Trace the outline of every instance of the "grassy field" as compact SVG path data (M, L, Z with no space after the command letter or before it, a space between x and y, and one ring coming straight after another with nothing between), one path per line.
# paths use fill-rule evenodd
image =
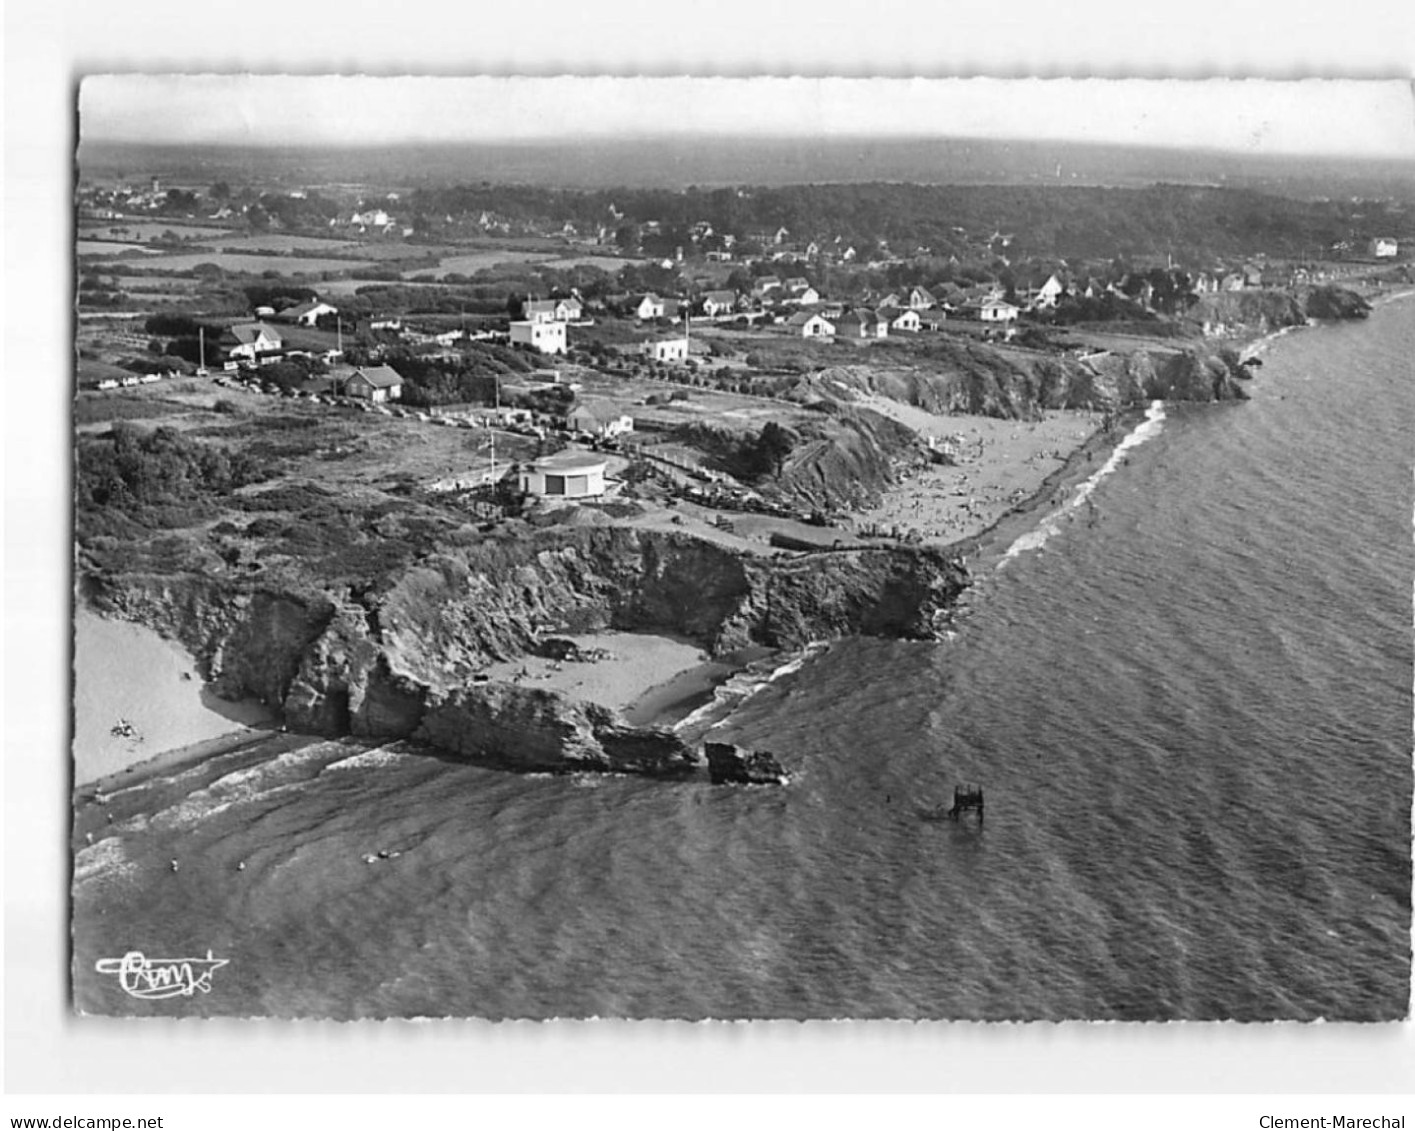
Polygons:
M372 261L365 259L344 259L212 252L208 253L185 253L142 260L145 269L176 273L189 271L203 264L213 264L227 271L258 274L267 271L275 271L287 277L329 271L344 271L372 267ZM132 260L101 262L99 266L117 268L134 265Z
M148 254L155 254L154 250L141 245L107 240L85 239L76 239L75 252L78 256L95 255L105 255L110 256L132 251Z
M121 238L127 240L146 241L157 240L170 233L181 239L190 238L206 242L244 234L240 231L221 226L203 226L180 223L167 223L160 221L128 221L118 220L82 225L78 230L78 238L99 239Z
M215 233L222 237L204 241L227 252L246 253L274 252L283 254L296 250L311 250L335 253L361 247L357 241L278 233L259 234L229 238L220 233Z
M443 257L435 267L430 266L403 272L404 278L410 278L415 275L429 274L438 279L442 278L451 273L470 275L480 270L506 264L538 263L553 258L545 253L508 250L474 252Z

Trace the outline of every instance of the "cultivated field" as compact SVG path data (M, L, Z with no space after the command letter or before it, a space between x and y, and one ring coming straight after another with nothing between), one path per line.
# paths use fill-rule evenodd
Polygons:
M145 241L157 240L170 233L178 238L213 242L228 236L239 236L243 233L222 225L203 226L177 222L118 220L81 225L78 231L79 238L104 239L115 237L128 240Z
M80 256L91 255L118 255L127 252L138 252L150 255L157 254L156 250L142 245L108 240L78 239L74 242L76 254Z
M213 233L210 244L227 252L250 253L274 252L283 254L296 250L308 250L321 251L333 254L360 247L357 241L280 233L259 234L226 238L225 233Z
M481 270L507 264L539 263L554 258L546 253L509 250L482 251L443 257L436 267L424 267L404 272L404 278L429 274L439 279L450 273L469 275Z
M256 273L275 271L287 276L333 271L339 272L371 267L373 263L366 259L343 259L211 252L207 253L187 253L153 258L144 262L144 268L176 273L190 271L203 264L213 264L227 271ZM130 261L105 261L97 265L105 267L120 267L130 265Z

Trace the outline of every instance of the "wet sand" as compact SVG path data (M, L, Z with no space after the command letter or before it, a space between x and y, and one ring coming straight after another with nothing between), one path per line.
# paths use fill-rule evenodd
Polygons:
M974 416L941 416L879 397L861 398L864 405L908 426L953 454L955 465L932 465L893 488L879 506L856 514L854 531L904 538L918 537L924 544L945 545L976 537L1041 491L1048 479L1084 448L1101 426L1102 415L1079 410L1051 411L1041 421L1021 422Z

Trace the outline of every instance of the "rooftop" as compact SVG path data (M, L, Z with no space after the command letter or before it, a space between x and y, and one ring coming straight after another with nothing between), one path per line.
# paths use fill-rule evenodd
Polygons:
M593 453L575 449L568 449L534 460L531 465L538 471L556 473L571 473L578 472L587 473L593 470L603 470L607 464L607 458Z

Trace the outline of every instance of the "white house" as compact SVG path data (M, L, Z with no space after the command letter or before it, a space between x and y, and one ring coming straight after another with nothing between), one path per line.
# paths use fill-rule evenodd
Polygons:
M631 416L617 413L607 408L587 405L578 405L568 415L566 421L567 427L573 431L586 433L601 438L609 438L628 433L633 431L633 420Z
M818 291L803 278L798 279L788 279L785 285L790 295L789 301L802 305L815 305L821 301L821 297Z
M831 337L835 335L835 326L828 320L818 313L802 311L792 316L786 324L804 338L819 337Z
M545 322L554 321L569 322L578 320L582 314L582 305L579 300L572 297L566 298L527 301L524 305L524 320L535 322Z
M557 321L556 312L556 304L554 300L528 300L523 305L523 317L526 322L541 323Z
M843 315L834 321L836 337L863 338L882 338L887 336L889 325L887 320L868 310L855 310Z
M1371 244L1371 255L1376 258L1395 258L1398 253L1398 241L1392 238L1375 238Z
M402 377L389 366L381 365L356 369L342 381L344 396L368 400L377 403L401 399Z
M656 362L675 363L684 361L688 358L689 344L686 337L648 339L640 344L640 352L652 361Z
M572 449L568 449L521 466L518 470L519 489L526 494L541 497L577 499L602 497L605 492L606 459L593 453Z
M732 313L736 307L736 293L731 290L716 290L707 292L704 296L702 302L703 313L709 317L716 317L723 314Z
M545 321L539 322L522 320L510 322L510 340L512 344L524 344L542 353L561 354L567 352L567 328L565 323L560 321Z
M907 304L909 308L917 311L931 309L936 303L935 296L924 287L915 287L910 290Z
M318 300L313 300L287 308L279 313L276 317L282 321L295 323L309 327L314 327L321 316L337 314L337 308Z
M1001 299L990 299L983 302L980 307L979 316L982 321L989 322L1009 322L1018 318L1019 308Z
M631 309L639 320L646 321L665 317L665 304L663 299L651 292L638 297L637 301L631 304Z
M230 333L237 343L229 349L228 354L232 359L243 359L254 363L261 354L268 354L282 349L283 339L275 329L261 322L232 325Z
M1042 285L1033 296L1032 305L1034 309L1050 309L1055 307L1059 298L1064 292L1064 286L1054 273Z
M905 310L889 321L889 329L907 332L919 332L921 327L920 314L914 310Z
M579 298L572 296L570 297L553 299L555 306L555 320L567 322L577 321L583 316L583 305Z

